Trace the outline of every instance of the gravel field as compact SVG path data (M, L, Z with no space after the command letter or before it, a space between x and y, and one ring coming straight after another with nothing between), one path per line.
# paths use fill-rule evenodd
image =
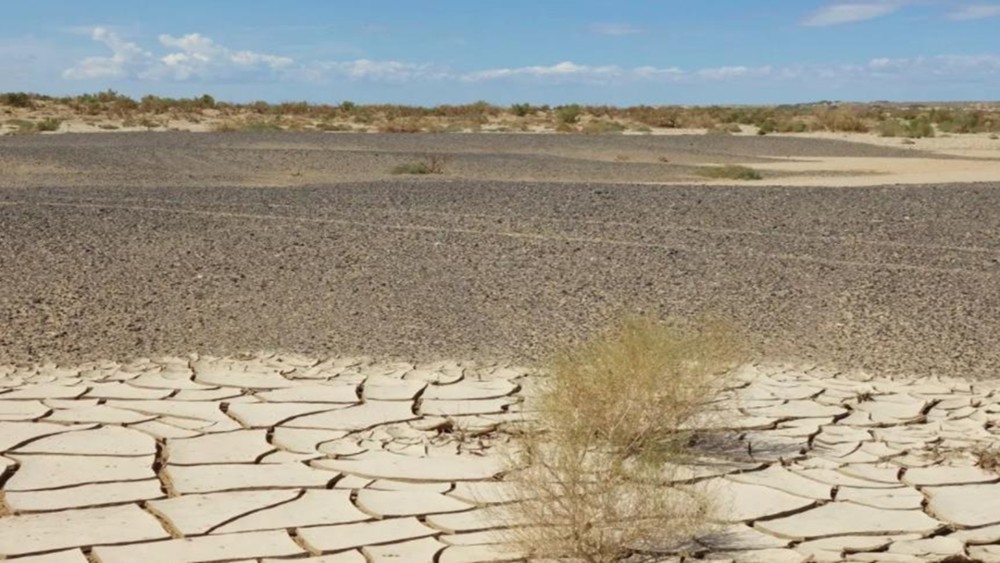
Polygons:
M806 360L901 373L996 377L1000 366L1000 186L987 184L862 188L778 188L755 184L730 187L636 185L681 176L689 163L819 155L907 157L915 152L838 142L716 136L646 137L265 134L155 134L10 137L0 143L0 363L131 357L150 354L221 353L274 349L318 354L364 354L412 358L497 357L525 362L539 359L556 343L585 334L623 312L646 311L679 316L710 312L747 330L756 354L770 360ZM421 152L449 155L449 174L433 177L393 177L385 170ZM634 161L615 162L615 154L629 154Z

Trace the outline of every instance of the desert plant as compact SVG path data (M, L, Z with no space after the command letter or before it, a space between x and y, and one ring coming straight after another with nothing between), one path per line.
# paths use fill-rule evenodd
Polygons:
M558 123L562 125L569 125L576 124L583 112L583 110L581 106L577 104L559 106L555 111L555 116Z
M62 122L62 119L52 118L47 118L37 123L36 126L37 130L41 132L53 132L58 130Z
M586 134L605 134L620 133L626 130L626 127L620 123L614 121L600 120L595 120L587 123L582 126L581 131Z
M416 175L443 174L447 158L441 155L428 155L420 160L406 163L400 164L392 168L390 172L396 175Z
M29 108L33 107L32 98L30 94L23 92L10 92L8 93L0 94L0 103L13 107L20 108Z
M704 167L699 169L698 174L704 177L715 179L745 180L749 181L760 180L764 177L759 171L749 167L737 165L724 165L726 166Z
M595 563L618 561L637 551L678 543L705 529L711 513L711 500L692 488L674 486L671 469L689 458L692 431L738 357L738 348L729 331L717 324L705 324L688 332L649 318L629 318L593 340L557 354L551 362L548 377L535 398L535 430L526 432L512 466L519 469L511 474L517 501L504 505L507 521L525 524L508 529L508 540L525 552L540 558L567 558Z
M18 119L7 120L7 125L15 127L14 134L27 134L36 132L37 130L35 122L28 120Z
M977 448L973 449L972 453L976 460L976 465L982 469L1000 475L1000 447L992 447L982 446Z
M520 117L524 117L536 111L531 104L527 103L515 103L510 106L510 110L515 116Z

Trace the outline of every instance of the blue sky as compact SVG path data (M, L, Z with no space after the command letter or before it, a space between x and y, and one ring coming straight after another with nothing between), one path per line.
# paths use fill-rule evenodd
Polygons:
M147 3L119 0L5 1L0 20L0 91L34 91L58 95L112 89L131 95L197 96L205 92L230 101L286 101L439 104L477 101L551 103L642 104L788 103L822 100L979 100L1000 98L1000 1L904 0L815 1L811 0L504 0L351 0L171 0Z

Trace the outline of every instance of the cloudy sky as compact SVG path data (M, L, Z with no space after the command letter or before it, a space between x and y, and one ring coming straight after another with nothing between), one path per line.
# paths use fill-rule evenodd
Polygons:
M133 0L37 0L4 3L0 20L0 90L67 94L112 89L132 95L192 96L206 93L232 101L342 101L435 104L485 100L495 102L641 104L780 103L825 100L980 100L1000 97L1000 0L854 0L840 3L811 0L515 0L492 2L476 0L169 0L147 4Z

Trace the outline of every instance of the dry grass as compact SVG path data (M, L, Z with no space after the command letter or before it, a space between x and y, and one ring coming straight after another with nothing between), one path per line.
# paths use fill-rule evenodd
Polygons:
M709 323L687 332L648 318L630 318L593 340L558 354L551 363L549 378L537 397L537 431L525 433L514 465L523 469L513 474L519 499L531 499L506 505L508 520L529 524L509 529L508 539L522 551L541 558L568 558L594 563L615 562L633 553L679 544L705 530L712 512L712 501L691 489L672 486L672 470L691 454L691 427L695 427L739 354L729 331Z
M415 175L444 174L447 158L441 155L428 155L418 161L404 163L393 167L390 172L397 175Z
M991 447L983 446L972 451L973 456L975 457L977 466L984 470L1000 475L1000 447Z

